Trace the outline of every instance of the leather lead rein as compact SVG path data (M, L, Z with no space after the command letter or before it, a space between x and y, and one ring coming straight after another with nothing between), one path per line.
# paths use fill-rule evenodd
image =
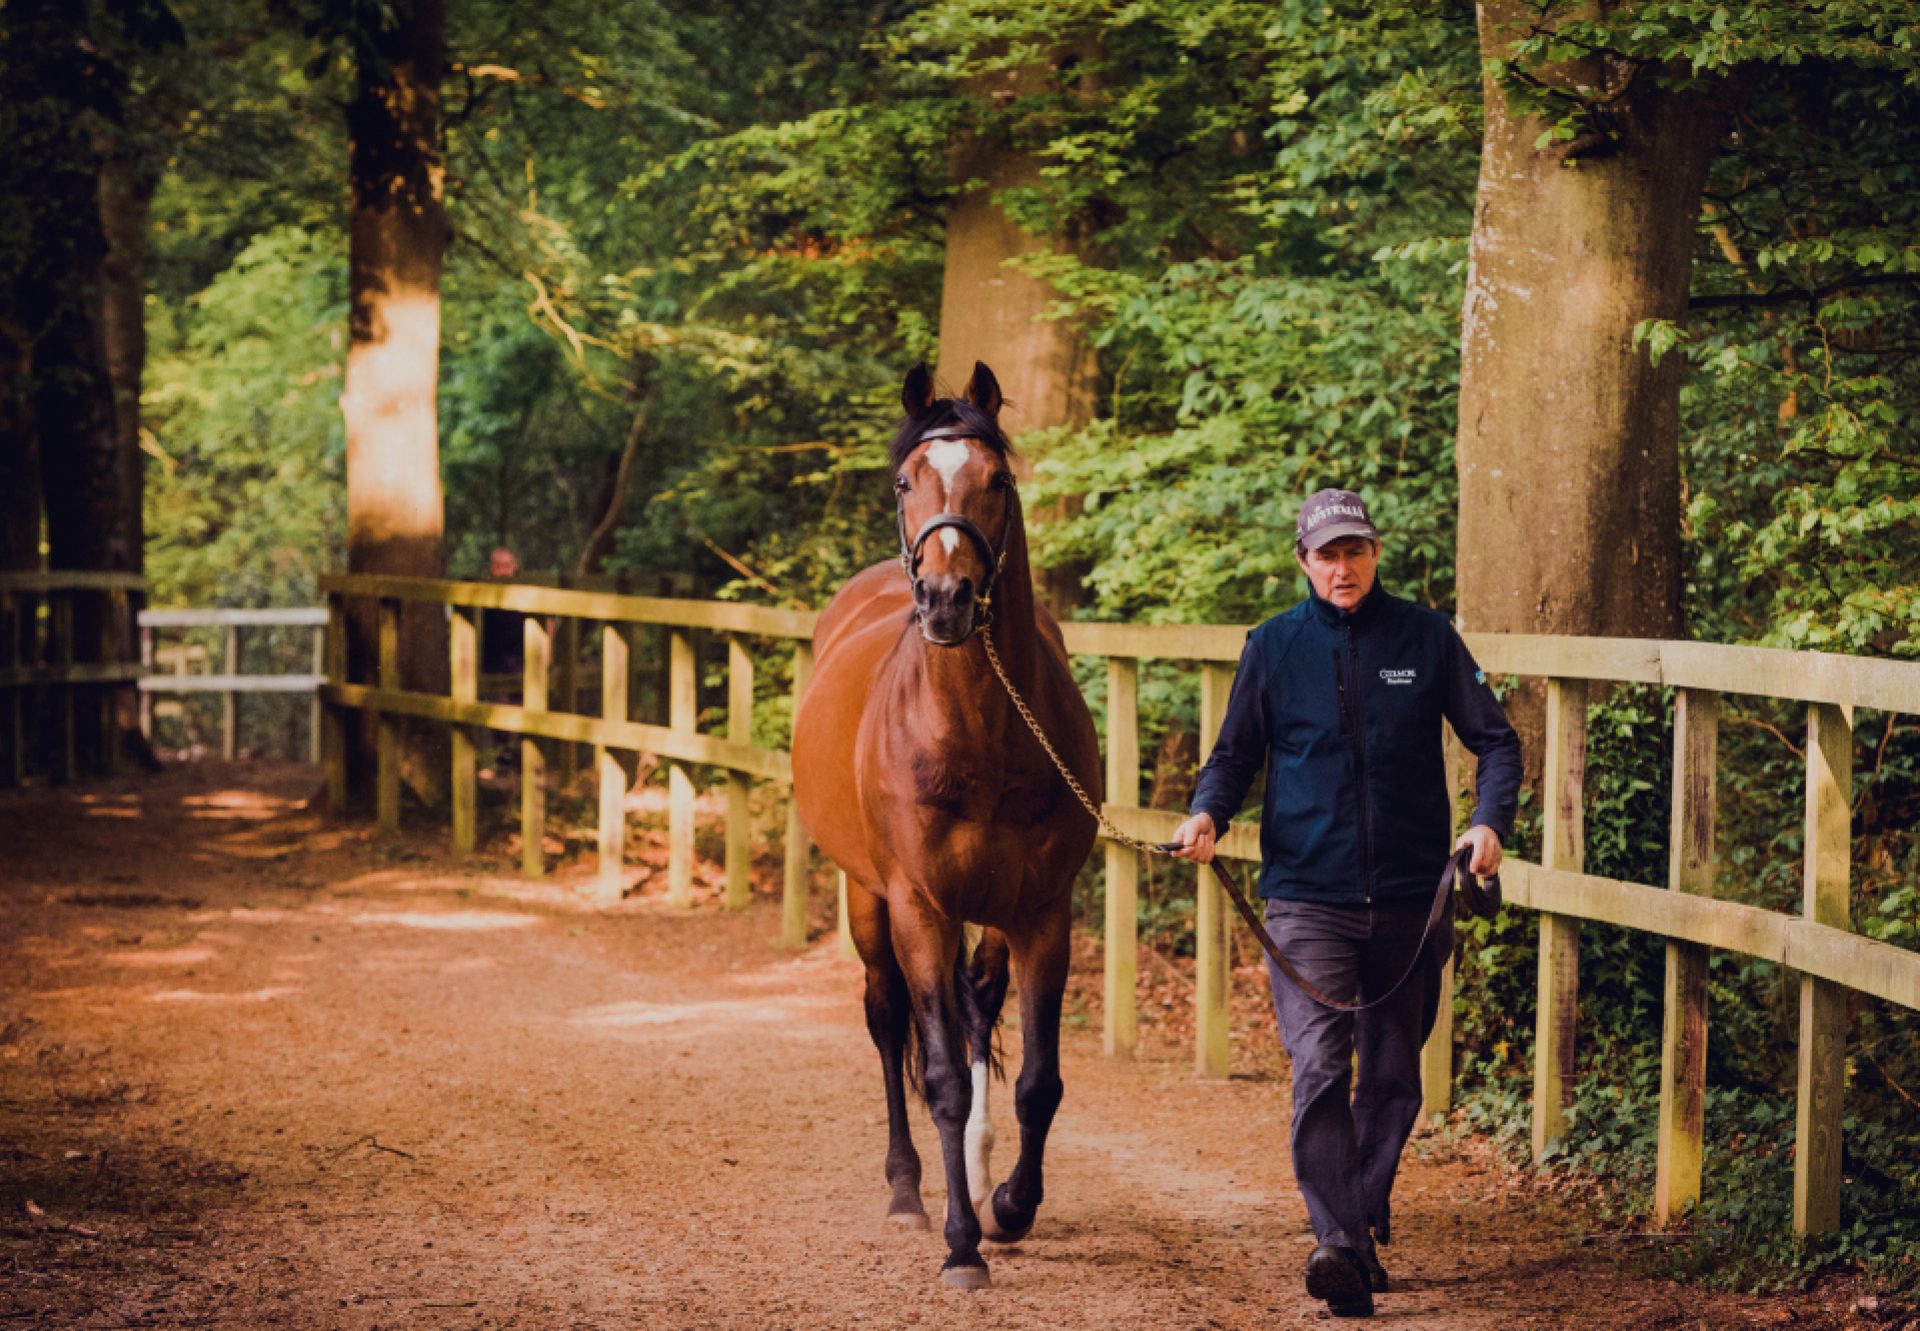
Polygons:
M1497 874L1468 889L1475 879L1469 871L1471 851L1463 848L1450 856L1442 873L1416 950L1405 971L1385 993L1361 1003L1347 1003L1331 998L1303 977L1282 953L1240 887L1217 856L1209 862L1216 878L1273 963L1313 1001L1335 1012L1358 1013L1384 1004L1404 986L1421 964L1434 929L1446 912L1455 882L1461 882L1470 913L1490 915L1499 908L1500 892ZM1154 848L1168 853L1181 848L1178 843L1160 843Z

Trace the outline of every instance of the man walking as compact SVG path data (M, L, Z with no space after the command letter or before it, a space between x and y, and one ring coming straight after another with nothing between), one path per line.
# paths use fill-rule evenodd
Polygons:
M1436 1017L1441 971L1453 948L1451 911L1420 950L1451 832L1442 747L1442 718L1479 759L1478 806L1457 847L1471 847L1471 870L1483 876L1496 872L1514 815L1521 772L1520 743L1457 632L1443 614L1389 594L1375 582L1381 544L1362 499L1348 490L1324 489L1308 498L1297 521L1296 557L1312 588L1308 599L1251 631L1238 668L1220 735L1198 780L1190 816L1174 834L1182 856L1202 863L1264 768L1260 887L1268 933L1303 979L1337 1002L1375 999L1417 962L1415 973L1387 1002L1357 1014L1322 1006L1268 962L1276 1016L1292 1065L1291 1160L1318 1244L1306 1267L1306 1289L1339 1316L1371 1316L1373 1294L1389 1287L1374 1246L1390 1241L1389 1200L1399 1158L1422 1104L1418 1056Z

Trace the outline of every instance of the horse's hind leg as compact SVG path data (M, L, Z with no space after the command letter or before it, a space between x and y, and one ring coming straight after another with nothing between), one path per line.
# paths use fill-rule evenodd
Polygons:
M1003 1244L1020 1241L1031 1229L1043 1197L1043 1159L1046 1140L1064 1089L1059 1070L1060 1017L1070 958L1070 912L1063 907L1036 921L1024 937L1012 938L1013 970L1019 991L1022 1027L1022 1064L1015 1091L1015 1109L1020 1128L1020 1153L1012 1173L978 1212L984 1237Z
M965 1135L965 1146L970 1200L977 1212L992 1190L991 1155L995 1136L989 1109L989 1086L991 1075L999 1070L993 1054L993 1038L1009 984L1009 949L1005 934L989 928L984 931L970 958L963 956L956 960L956 993L967 1038L972 1097Z
M887 1212L887 1224L910 1230L926 1230L930 1225L921 1199L922 1161L912 1141L907 1111L905 1084L913 1015L905 979L894 953L888 923L886 901L850 880L848 886L849 920L853 937L866 968L865 1009L868 1032L880 1055L888 1114L889 1135L885 1174L892 1193Z

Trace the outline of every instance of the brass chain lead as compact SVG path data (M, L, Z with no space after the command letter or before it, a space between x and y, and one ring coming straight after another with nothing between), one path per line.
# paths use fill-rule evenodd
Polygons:
M1002 666L993 643L990 626L982 628L980 636L991 666L1026 725L1053 763L1068 787L1109 838L1143 853L1165 855L1169 853L1156 844L1143 841L1120 830L1098 808L1054 748L1034 715Z

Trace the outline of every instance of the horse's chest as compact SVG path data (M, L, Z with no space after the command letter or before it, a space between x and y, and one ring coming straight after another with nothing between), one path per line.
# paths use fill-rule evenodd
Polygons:
M967 821L1026 826L1039 822L1048 815L1059 792L1059 782L1052 772L1000 767L987 768L975 762L954 762L936 753L924 752L915 755L911 764L916 803Z

